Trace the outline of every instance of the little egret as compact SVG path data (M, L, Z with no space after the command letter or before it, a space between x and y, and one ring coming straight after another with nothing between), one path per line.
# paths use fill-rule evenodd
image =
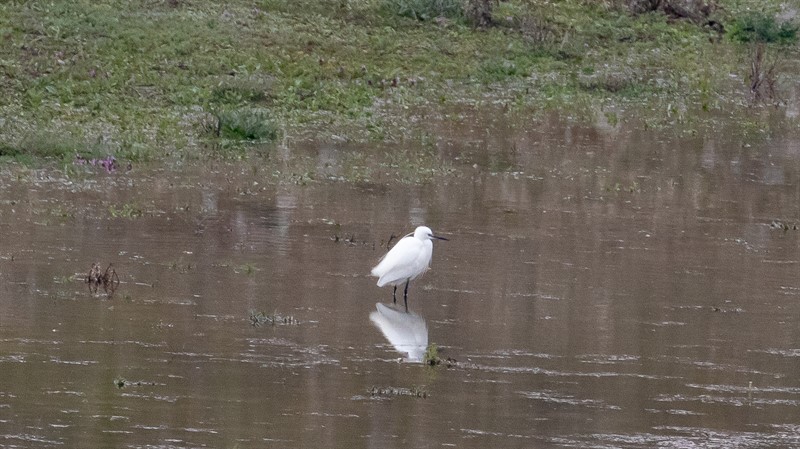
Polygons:
M396 304L396 294L397 286L405 282L404 297L404 303L407 312L407 296L409 282L425 272L429 267L432 255L432 239L449 240L446 238L434 235L430 228L419 225L413 233L405 236L391 249L371 271L372 275L378 277L377 285L381 287L388 284L393 286L393 300Z

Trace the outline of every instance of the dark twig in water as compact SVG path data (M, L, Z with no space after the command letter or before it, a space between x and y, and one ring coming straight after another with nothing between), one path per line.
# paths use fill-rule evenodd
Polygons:
M89 287L92 294L96 294L101 286L109 299L112 297L115 291L120 284L120 280L111 263L108 266L103 273L98 263L94 263L84 281L89 285Z
M386 247L387 251L391 250L391 248L395 245L392 245L392 241L398 238L394 233L392 233L386 243Z

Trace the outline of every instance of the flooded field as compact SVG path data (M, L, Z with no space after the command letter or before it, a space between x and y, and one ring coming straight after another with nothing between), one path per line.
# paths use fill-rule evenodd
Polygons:
M0 184L0 448L103 447L197 448L331 447L742 448L800 446L800 229L800 135L790 127L769 139L723 127L690 135L649 130L635 120L611 124L600 115L594 126L554 117L521 122L492 113L437 118L427 145L365 148L333 143L283 146L270 155L247 162L194 162L167 168L138 166L109 173L85 169L66 178L40 171L6 170ZM368 272L386 251L389 237L402 235L423 223L451 241L434 243L432 270L409 286L409 314L391 308L391 287L378 288ZM120 283L92 290L83 280L93 263L114 268ZM418 363L428 343L436 344L442 363L436 367Z

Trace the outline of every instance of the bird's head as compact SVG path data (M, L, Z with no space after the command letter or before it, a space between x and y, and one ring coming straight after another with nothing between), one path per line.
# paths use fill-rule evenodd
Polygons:
M414 233L414 237L418 239L423 241L433 239L446 240L450 240L440 236L434 235L431 229L426 226L420 226L416 228Z

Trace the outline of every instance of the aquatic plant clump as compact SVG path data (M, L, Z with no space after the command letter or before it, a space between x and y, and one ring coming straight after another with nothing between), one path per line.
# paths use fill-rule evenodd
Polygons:
M426 399L429 395L426 389L415 387L408 388L398 387L380 387L374 386L369 389L369 394L374 397L377 396L407 396Z
M99 290L102 287L105 294L110 298L112 297L120 283L119 277L111 264L103 271L98 263L93 263L91 268L85 278L85 282L87 283L92 294L96 294Z
M250 311L249 318L250 322L253 327L259 327L265 324L268 324L272 326L281 325L295 325L299 324L298 320L293 316L282 316L276 312L271 314L260 312Z
M133 219L142 217L145 214L141 207L131 203L125 203L120 206L114 205L109 206L108 209L109 215L113 218L122 218Z
M426 349L423 359L423 363L427 365L434 366L439 365L441 362L438 352L438 348L435 343L431 343Z

